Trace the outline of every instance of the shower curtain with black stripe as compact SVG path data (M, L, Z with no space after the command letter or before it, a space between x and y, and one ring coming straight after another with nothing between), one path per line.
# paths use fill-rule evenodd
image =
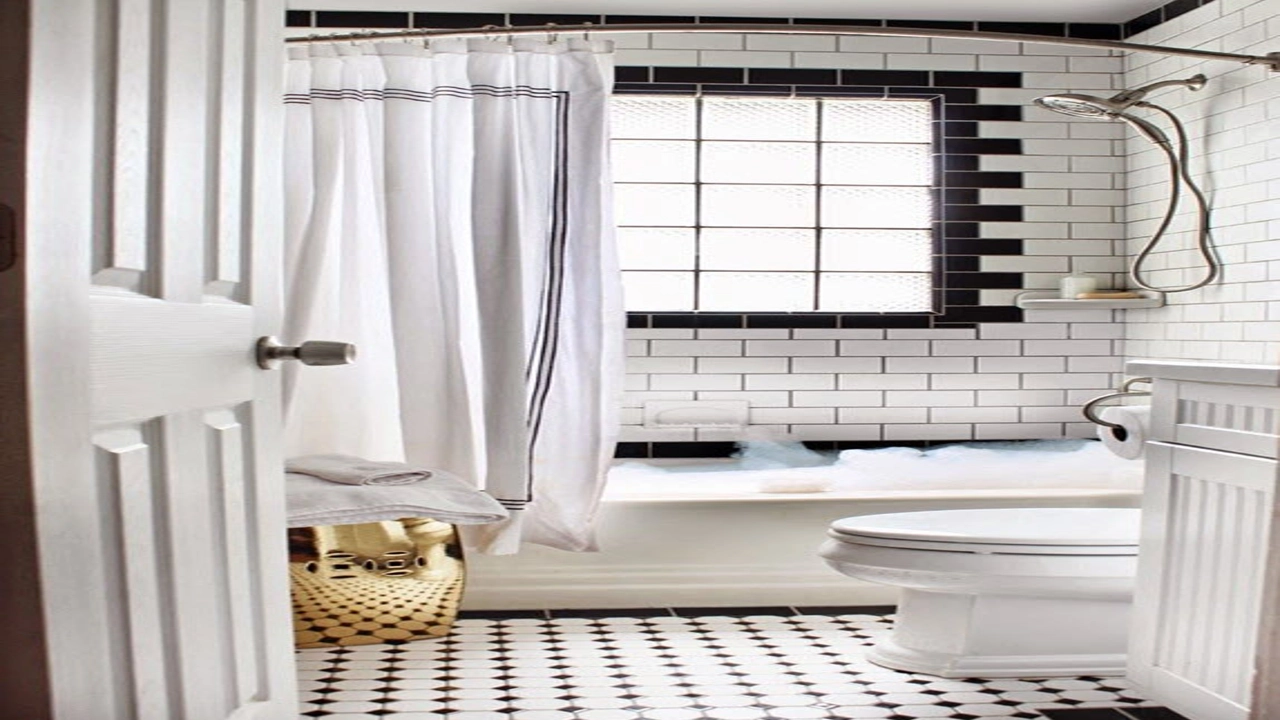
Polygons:
M609 43L521 38L512 41L444 40L432 43L326 44L290 48L286 105L286 340L333 339L357 343L360 359L349 367L290 369L286 381L286 450L289 454L342 453L378 459L401 459L471 478L512 512L509 522L471 529L471 545L492 553L513 553L523 541L571 550L595 549L592 526L612 448L621 381L623 311L612 234L607 159L607 101L613 75Z

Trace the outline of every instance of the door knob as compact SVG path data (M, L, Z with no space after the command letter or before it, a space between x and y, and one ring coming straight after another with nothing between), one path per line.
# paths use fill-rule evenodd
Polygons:
M273 335L259 338L256 348L256 359L259 366L264 369L274 369L282 360L296 360L306 365L318 366L325 365L343 365L352 363L356 359L357 349L354 344L330 341L308 341L296 346L283 346Z

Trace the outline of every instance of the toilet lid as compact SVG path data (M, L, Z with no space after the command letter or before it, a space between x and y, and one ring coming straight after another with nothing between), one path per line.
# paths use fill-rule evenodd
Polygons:
M1139 538L1140 510L1128 508L1007 508L928 511L857 516L836 521L830 526L831 536L855 542L864 539L873 544L893 545L902 542L907 547L934 545L1035 546L1061 548L1058 553L1070 548L1136 548Z

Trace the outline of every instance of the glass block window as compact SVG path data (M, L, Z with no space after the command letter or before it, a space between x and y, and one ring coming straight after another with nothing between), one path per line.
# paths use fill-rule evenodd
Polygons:
M629 311L642 312L925 312L933 309L933 105L924 99L620 96L612 100L612 144L619 246Z

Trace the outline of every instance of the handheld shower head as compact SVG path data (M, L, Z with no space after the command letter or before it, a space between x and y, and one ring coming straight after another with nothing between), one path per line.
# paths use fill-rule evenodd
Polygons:
M1109 98L1103 98L1090 95L1065 93L1041 97L1034 100L1035 105L1066 115L1099 119L1108 119L1120 117L1126 109L1139 104L1144 97L1156 89L1173 86L1183 86L1194 91L1203 88L1208 79L1202 73L1186 79L1156 82L1142 87L1122 91ZM1147 131L1139 129L1145 135Z

